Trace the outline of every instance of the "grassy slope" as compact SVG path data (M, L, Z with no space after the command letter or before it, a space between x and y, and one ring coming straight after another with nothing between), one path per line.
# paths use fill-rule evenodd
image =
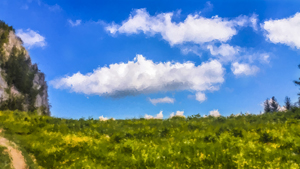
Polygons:
M299 168L300 160L300 109L295 109L286 113L280 113L231 117L208 118L190 117L186 119L176 118L169 120L151 120L139 119L108 121L102 122L93 119L83 120L62 119L43 116L29 115L25 112L11 111L0 112L0 127L5 128L5 136L17 143L27 154L33 154L39 165L45 168L128 168Z

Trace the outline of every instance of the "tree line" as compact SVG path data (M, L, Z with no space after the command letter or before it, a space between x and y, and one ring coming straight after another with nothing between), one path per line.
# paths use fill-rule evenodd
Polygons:
M297 107L300 107L300 93L298 93L298 100L297 102L293 104L288 96L285 97L285 105L282 107L280 107L275 97L273 96L269 101L268 97L264 103L264 113L270 113L280 111L286 111L291 110ZM300 86L300 79L299 77L299 81L295 80L294 83L295 85ZM300 65L298 65L299 70L300 69Z

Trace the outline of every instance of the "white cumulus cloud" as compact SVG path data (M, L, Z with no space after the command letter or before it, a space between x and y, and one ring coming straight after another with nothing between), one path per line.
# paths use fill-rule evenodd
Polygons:
M218 46L218 43L206 43L208 44L194 45L184 45L180 47L182 53L184 54L193 53L201 57L202 55L201 51L206 50L210 52L212 58L216 59L222 63L225 64L237 62L245 62L250 63L257 62L257 61L262 64L268 64L270 61L270 54L265 52L257 52L252 50L254 49L248 49L237 46L232 46L228 44L224 43L220 43Z
M206 100L207 99L204 93L198 92L197 92L195 96L197 101L202 102Z
M248 65L250 64L245 64L236 62L235 61L232 65L231 69L234 74L237 75L252 75L256 74L259 70L259 68L258 67L253 65L253 66Z
M222 44L218 47L212 46L213 45L208 45L207 47L210 51L212 55L217 55L228 56L237 54L239 50L238 48L234 48L234 47L227 44Z
M24 31L22 29L18 29L16 33L17 36L21 38L24 43L25 47L31 48L34 47L42 47L46 46L46 44L45 37L44 37L36 32L30 29L28 29Z
M109 120L109 118L105 117L103 117L103 115L99 117L100 122L101 121L105 121ZM110 119L115 120L116 119L112 118Z
M204 50L200 47L195 45L191 46L190 45L188 46L184 46L180 47L181 52L186 55L186 54L190 53L190 52L195 54L200 57L202 56L202 50Z
M224 69L221 63L215 60L211 60L207 62L202 62L202 64L197 66L193 63L189 62L181 63L175 62L155 63L151 60L148 60L141 55L137 55L134 59L134 61L128 61L128 63L117 63L109 65L109 67L100 67L91 73L83 74L79 72L75 74L54 80L50 82L55 88L68 88L77 93L82 93L90 95L94 94L102 96L115 97L122 97L130 95L134 95L159 92L164 91L187 90L202 93L207 90L211 91L218 90L219 85L224 82Z
M213 110L209 112L210 116L219 117L220 115L219 111L217 110Z
M182 117L186 117L182 114L184 114L184 111L177 111L175 115L174 112L171 113L169 118L171 118L175 116Z
M152 115L147 115L147 114L143 117L146 119L163 119L163 115L162 112L164 111L160 111L160 113L155 116L157 117L150 116Z
M213 45L207 45L207 49L209 49L211 54L215 56L218 56L219 60L223 62L226 62L235 60L237 58L235 57L238 53L239 55L240 48L238 47L234 47L227 44L222 44L218 47L217 47Z
M258 30L258 26L257 21L258 23L258 17L257 19L258 15L254 14L250 17L251 26L256 32Z
M80 25L82 20L76 20L74 23L73 21L69 19L68 21L69 23L72 27L79 26Z
M251 52L249 52L245 49L238 46L232 46L227 43L233 36L237 34L240 28L245 27L252 27L256 32L258 29L258 15L254 14L250 16L241 15L234 18L224 18L216 16L209 18L201 16L200 13L190 14L182 21L176 22L172 20L181 12L175 12L159 13L155 15L150 15L145 8L140 9L135 9L126 20L119 24L113 22L109 24L106 24L105 28L111 35L123 34L127 34L127 35L143 33L147 35L153 35L158 34L172 46L178 46L183 54L193 53L201 57L202 55L202 51L208 50L211 54L213 58L224 64L238 62L245 62L246 59L250 60L256 57L262 63L268 63L269 61L267 57L268 55L264 55L264 58L260 59L254 55L261 55ZM255 66L249 67L244 67L252 70L250 71L244 71L243 75L249 75L255 73L259 68ZM236 71L238 68L243 68L243 64L238 67L234 67ZM242 73L236 72L238 74Z
M296 13L295 15L288 18L283 19L273 20L272 19L264 22L261 26L266 32L266 37L272 42L276 44L276 43L280 43L285 44L291 47L295 47L300 50L300 13Z
M116 24L112 23L105 28L112 34L120 33L131 34L137 34L141 32L152 35L156 34L160 34L164 40L168 41L170 45L181 44L186 42L190 42L198 44L209 42L216 40L221 42L225 42L231 39L235 35L237 34L237 27L251 26L253 22L253 16L251 19L247 16L240 16L231 20L225 18L221 18L217 16L210 18L206 18L201 16L197 14L192 14L188 15L186 19L182 22L177 23L172 21L172 18L175 12L162 13L152 16L144 8L134 10L127 20L123 21L121 25Z
M267 53L263 53L259 55L260 57L259 56L260 62L265 63L269 63L270 61L270 55Z
M153 99L149 98L149 101L154 105L156 105L158 103L174 103L175 99L167 97L163 97L165 98L161 98Z

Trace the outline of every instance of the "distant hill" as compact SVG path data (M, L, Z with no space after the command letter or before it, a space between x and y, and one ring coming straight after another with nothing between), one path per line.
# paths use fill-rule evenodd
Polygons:
M48 86L45 80L45 75L38 68L37 64L32 64L31 59L29 55L27 50L23 47L23 43L21 39L15 35L15 31L12 26L8 26L4 21L0 21L0 110L18 110L36 112L41 115L50 115L48 96L47 90Z

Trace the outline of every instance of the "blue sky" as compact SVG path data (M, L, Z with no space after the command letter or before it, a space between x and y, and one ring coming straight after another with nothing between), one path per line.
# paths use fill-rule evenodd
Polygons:
M200 113L202 116L217 112L224 116L241 112L257 114L263 110L262 103L268 98L275 96L280 105L284 105L284 97L289 96L293 102L297 101L298 88L292 82L300 77L300 71L297 66L300 62L300 23L300 2L294 1L190 1L88 1L77 1L65 0L61 1L31 0L0 0L0 19L13 26L16 30L17 35L21 37L34 63L38 63L39 69L46 74L52 116L70 118L92 117L97 118L101 116L118 119L143 117L147 115L155 116L162 111L164 119L169 117L172 112L188 116Z

